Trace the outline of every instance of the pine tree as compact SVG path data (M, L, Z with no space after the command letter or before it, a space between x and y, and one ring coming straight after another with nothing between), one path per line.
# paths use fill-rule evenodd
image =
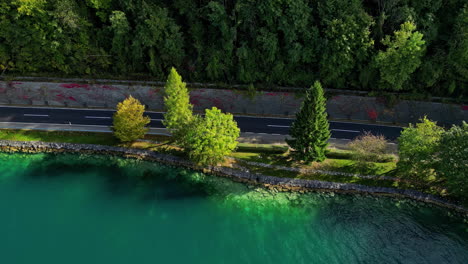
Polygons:
M288 145L293 149L292 156L295 160L302 160L308 162L315 161L322 162L325 158L325 152L330 136L329 124L327 119L326 108L326 100L324 96L324 92L320 82L316 81L312 87L307 90L305 99L302 104L300 111L296 114L296 118L290 130L291 140L287 140Z
M188 127L193 119L193 113L192 111L193 107L190 103L190 99L188 90L180 75L177 72L175 68L172 68L165 86L165 94L164 101L166 109L164 116L163 124L167 127L177 143L184 145L184 136Z
M145 108L138 100L131 96L121 102L117 105L117 110L113 117L113 126L114 134L117 138L123 142L127 142L136 140L143 137L149 130L146 125L150 123L150 118L143 115Z

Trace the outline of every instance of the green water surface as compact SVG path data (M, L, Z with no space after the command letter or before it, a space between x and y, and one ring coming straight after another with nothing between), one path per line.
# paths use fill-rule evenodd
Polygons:
M36 154L0 154L0 263L10 264L31 263L63 264L84 263L341 263L468 263L468 229L466 220L444 209L426 206L412 201L349 195L276 193L188 170L173 168L153 163L100 156Z

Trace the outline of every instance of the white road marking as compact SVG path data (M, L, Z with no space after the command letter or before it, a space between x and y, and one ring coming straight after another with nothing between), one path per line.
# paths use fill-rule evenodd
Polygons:
M17 106L0 105L0 108L11 108L30 109L45 109L58 110L56 109L63 110L77 110L96 111L111 111L115 112L115 110L110 109L92 108L87 108L61 107L51 107L39 106L39 105L35 107Z
M292 126L275 125L266 125L269 127L273 127L284 128L288 128Z
M49 115L34 114L24 114L24 116L35 117L49 117Z
M163 121L163 119L150 119L153 121Z
M349 130L335 129L330 129L333 131L345 132L354 133L360 133L360 131L353 130ZM288 128L292 126L276 125L266 125L269 127L285 128Z
M390 125L378 124L372 124L366 123L370 121L366 120L355 119L355 121L362 121L362 123L349 121L329 121L329 123L334 123L349 124L353 124L369 126L387 127L404 128L401 126Z
M111 117L104 117L100 116L102 117L96 116L85 116L85 118L92 119L111 119Z
M267 117L261 116L256 116L240 115L234 115L234 117L252 118L261 119L279 119L290 120L294 120L295 118L280 117L276 117L270 116L272 117L265 116Z
M41 123L23 122L0 122L0 124L15 124L32 125L50 125L55 126L66 125L68 124L58 123ZM72 124L75 126L79 126L96 127L108 127L110 126L98 125L90 125L76 124Z
M330 129L333 131L345 132L356 133L362 133L359 131L353 130L349 130L335 129Z
M0 105L0 108L9 108L32 109L44 109L59 110L57 109L64 110L73 110L96 111L105 111L116 112L112 109L94 108L87 108L65 107L51 107L39 106L35 107L17 106L4 105ZM405 127L400 126L380 124L368 124L369 120L364 120L354 119L357 121L362 121L363 123L358 122L346 121L328 121L331 123L337 123L352 124L372 126L387 127L392 127L401 128ZM278 117L267 117L255 116L237 115L233 115L236 117L256 118L261 119L279 119L294 120L294 118ZM163 114L167 112L155 111L145 111L145 113L150 113Z

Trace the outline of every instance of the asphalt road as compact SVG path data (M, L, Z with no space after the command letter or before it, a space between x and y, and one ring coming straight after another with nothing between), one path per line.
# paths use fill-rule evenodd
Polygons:
M61 108L21 107L0 106L0 122L12 122L50 124L96 125L105 126L110 126L112 123L112 116L115 111L109 110L81 109ZM401 127L380 125L354 123L348 122L340 122L330 121L330 127L332 134L332 138L347 139L352 139L367 131L377 135L382 135L390 140L394 140L399 136L402 129ZM294 119L283 118L267 117L234 116L242 132L249 133L280 135L287 135ZM150 116L151 120L150 126L153 128L165 128L162 124L163 113L159 112L146 112L146 115Z

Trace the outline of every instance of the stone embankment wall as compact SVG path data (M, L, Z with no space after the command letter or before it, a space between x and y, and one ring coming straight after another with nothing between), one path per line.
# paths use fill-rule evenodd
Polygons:
M35 82L8 82L2 81L0 85L0 104L49 106L114 108L116 104L130 95L138 99L147 106L149 110L158 111L163 111L163 87L140 84L93 84L71 83ZM388 98L371 97L344 95L336 95L329 98L327 108L328 113L332 119L363 120L404 124L417 122L420 118L426 115L431 119L437 121L441 124L459 124L464 120L468 120L468 105L413 101L404 100L396 102L389 102ZM258 92L250 93L246 91L198 88L190 90L191 102L197 112L215 106L225 111L237 114L269 115L280 116L293 116L300 106L302 101L302 95L288 92Z
M468 214L468 210L460 206L451 203L439 197L411 190L406 190L383 187L374 187L356 184L328 182L323 181L299 179L284 178L255 174L245 171L223 167L213 167L209 169L203 169L184 159L169 155L154 152L146 150L87 144L53 143L4 141L0 141L0 151L9 152L18 152L31 153L44 152L61 153L65 152L76 153L82 153L103 155L114 155L129 158L133 158L159 162L170 165L186 167L197 170L201 170L207 173L230 178L237 181L253 184L259 184L271 189L278 191L294 191L305 192L313 190L320 191L327 191L347 193L361 193L375 195L381 195L408 198L441 206L453 209L463 214Z

